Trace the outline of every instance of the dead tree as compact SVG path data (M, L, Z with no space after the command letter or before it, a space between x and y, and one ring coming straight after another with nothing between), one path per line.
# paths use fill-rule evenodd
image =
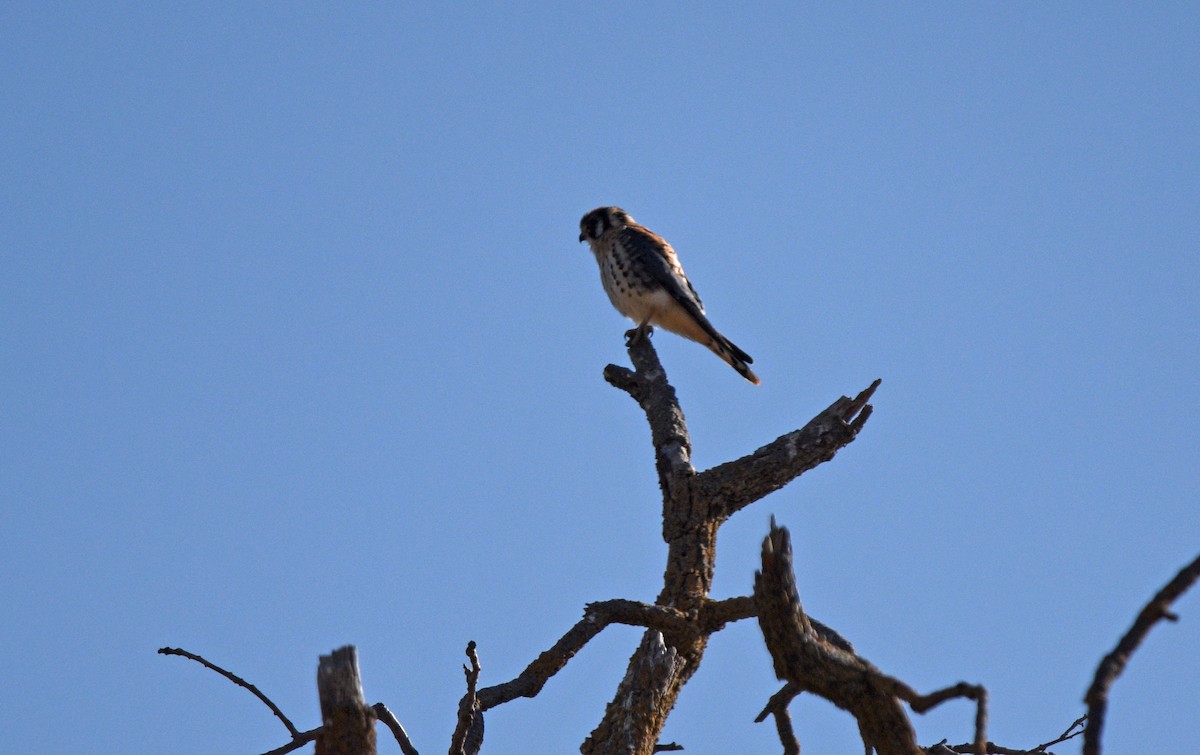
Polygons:
M805 692L823 697L855 717L866 752L881 755L961 754L1030 755L1083 733L1084 715L1054 740L1022 751L987 741L987 693L983 686L961 682L925 696L875 668L835 631L808 616L803 609L793 569L789 534L772 521L750 595L714 600L711 596L719 527L733 515L827 460L855 439L871 415L869 400L880 383L878 379L853 398L841 397L798 430L787 433L746 456L700 472L691 465L691 441L679 403L648 337L628 345L634 370L609 364L604 379L637 401L649 424L662 499L663 540L669 545L663 585L654 603L615 598L586 605L583 618L513 680L478 689L481 668L474 641L467 646L466 686L449 755L475 755L483 744L485 712L513 699L534 696L591 639L612 623L644 627L645 631L600 722L580 747L586 755L641 755L684 748L658 738L683 686L697 670L711 636L731 622L756 617L779 678L786 684L769 699L758 721L773 715L785 755L800 752L787 709L794 697ZM301 733L262 693L243 680L186 651L163 648L160 653L189 656L258 695L285 724L293 741L267 755L282 755L315 740L321 753L374 753L373 719L386 723L405 755L417 754L397 718L381 703L365 707L352 648L323 658L319 679L338 683L321 687L323 727ZM1087 700L1092 712L1088 752L1099 752L1099 733L1107 689L1149 628L1160 618L1173 618L1166 607L1200 576L1199 558L1153 599L1128 635L1102 664ZM920 714L953 697L975 701L973 735L969 743L920 747L904 706Z
M764 568L751 595L720 600L710 598L719 527L733 515L827 460L856 438L873 411L868 401L881 381L877 380L853 398L841 397L802 428L786 434L746 456L700 472L691 465L691 441L680 405L648 338L632 339L628 350L635 370L609 365L604 372L606 380L636 400L649 422L663 504L663 538L669 547L663 587L653 605L618 599L588 606L584 619L513 681L478 691L481 712L520 696L534 696L581 646L610 622L647 627L601 722L580 747L584 755L645 755L677 746L660 744L658 738L683 686L697 669L711 635L733 621L757 616L781 677L789 681L772 706L786 750L791 751L785 703L801 691L815 692L855 714L866 745L884 755L922 752L899 702L904 700L921 712L950 697L970 697L978 702L975 743L986 743L984 688L965 684L922 697L902 683L873 670L839 634L804 615L799 608L785 531L773 529L764 548ZM821 653L795 653L795 647L820 647ZM770 543L777 544L769 565Z

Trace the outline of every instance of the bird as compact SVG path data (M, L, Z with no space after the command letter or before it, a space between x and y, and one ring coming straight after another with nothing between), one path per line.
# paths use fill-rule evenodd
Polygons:
M665 239L637 222L624 210L615 206L600 206L581 217L579 242L587 241L599 267L602 285L612 304L620 313L638 324L626 334L629 345L648 334L655 325L706 346L747 380L756 385L761 382L749 366L753 359L719 332L706 317L703 304L681 266L675 251Z

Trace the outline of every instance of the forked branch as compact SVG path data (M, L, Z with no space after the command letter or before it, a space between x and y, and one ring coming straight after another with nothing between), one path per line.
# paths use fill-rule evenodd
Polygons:
M285 755L315 741L319 742L317 752L339 753L338 749L327 749L345 744L357 753L366 753L363 743L368 736L373 744L369 751L373 752L374 732L365 733L361 724L351 736L355 738L343 740L340 733L324 742L318 740L327 733L328 724L308 731L300 732L274 703L251 683L198 655L179 648L164 647L158 650L159 654L185 657L217 672L238 686L248 690L267 706L284 725L293 739L286 744L263 755ZM354 716L343 715L348 703L361 702L361 686L358 681L357 658L352 654L353 648L343 648L328 656L322 656L318 671L318 685L323 715L327 720L336 716L339 725L345 722L354 723ZM402 725L383 703L377 703L369 709L360 707L359 724L364 723L373 716L384 722L392 732L404 755L418 755Z
M690 620L689 632L647 631L630 660L626 672L600 723L580 748L585 755L616 752L649 754L681 690L701 663L708 637L728 622L755 615L753 601L740 597L718 602L711 599L718 528L729 516L830 458L857 435L870 415L869 399L879 381L853 399L842 397L800 430L789 434L743 459L697 474L691 462L691 442L682 410L649 339L636 339L627 346L634 369L608 365L605 379L637 400L650 427L663 503L663 540L669 545L663 587L654 603L682 611ZM837 633L821 628L833 643Z

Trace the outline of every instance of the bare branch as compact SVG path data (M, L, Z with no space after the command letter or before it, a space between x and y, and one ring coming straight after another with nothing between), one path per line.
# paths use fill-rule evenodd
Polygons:
M549 679L564 667L569 660L591 639L609 625L615 623L653 628L667 634L685 634L691 631L686 616L676 609L619 599L615 599L586 605L584 616L551 648L540 655L516 678L508 682L479 690L480 710L486 710L520 697L535 697Z
M460 701L456 728L452 737L449 755L476 755L482 744L482 719L480 705L476 692L477 682L481 669L474 641L469 641L465 651L471 663L471 667L463 666L468 691Z
M693 484L706 497L720 502L714 516L723 519L752 503L781 488L805 472L833 458L836 452L853 441L871 414L872 408L867 402L882 381L876 380L853 399L843 396L799 430L784 435L747 456L717 466L700 473Z
M1123 671L1133 653L1158 621L1166 619L1174 622L1178 618L1169 611L1171 604L1192 586L1200 576L1200 556L1185 567L1145 605L1133 624L1114 649L1100 663L1084 700L1088 707L1087 724L1084 733L1083 755L1099 755L1109 689L1115 680Z
M687 486L695 471L691 463L691 442L682 410L649 337L636 338L629 344L628 351L636 371L610 364L604 369L604 377L612 385L626 392L636 400L646 415L651 431L656 467L664 501L683 502L688 496ZM664 520L664 532L669 532L669 523ZM668 534L664 534L667 541L672 537Z
M976 738L971 746L973 753L986 753L988 749L988 691L980 684L969 684L961 682L945 689L941 689L927 695L921 695L899 679L891 677L882 677L881 686L900 699L906 701L915 713L926 713L947 701L964 697L968 700L976 700Z
M1082 735L1084 731L1084 725L1088 718L1086 714L1073 722L1060 736L1055 739L1039 745L1033 749L1036 752L1045 751L1047 747L1063 742L1076 737Z
M173 648L163 647L158 650L158 654L169 655L178 655L195 661L227 678L238 686L248 690L264 703L283 724L291 735L294 740L302 736L294 725L275 704L253 685L247 682L236 675L208 661L202 657L179 648Z
M1081 734L1083 730L1083 725L1088 720L1086 714L1076 720L1056 739L1038 746L1039 747L1034 749L1043 749L1048 746L1062 742Z
M741 596L722 600L712 600L706 601L701 609L698 619L698 623L702 632L711 633L718 631L728 623L757 616L757 610L752 596Z
M657 743L656 739L682 688L700 665L709 636L727 623L755 615L754 601L746 598L710 601L718 528L730 513L779 487L803 471L831 457L856 434L869 414L867 403L874 386L853 399L842 398L805 428L764 449L759 457L744 459L697 475L691 461L691 440L676 395L649 340L634 338L627 345L634 370L608 365L605 380L634 397L645 414L650 427L663 501L663 539L669 545L662 589L654 603L680 610L690 622L686 633L658 624L644 634L603 717L580 748L585 755L618 751L648 755ZM553 666L532 678L541 680L519 693L531 695L565 662L562 653L545 654L534 663L545 661ZM850 646L824 627L818 633L835 650ZM577 636L572 640L581 645L587 638Z
M635 372L627 368L616 365L610 364L605 367L603 374L607 382L631 395L635 400L641 402L639 397L641 389Z
M866 748L873 748L881 755L916 755L924 751L916 744L915 733L898 700L905 700L918 712L923 712L948 699L964 696L977 701L975 752L982 753L986 744L986 689L962 683L928 695L920 695L898 679L885 675L864 659L840 648L820 636L805 613L799 598L792 564L790 538L786 529L777 527L772 520L770 533L763 543L762 570L756 573L754 595L759 610L758 619L778 677L794 684L797 690L813 692L851 713L856 719Z
M396 717L384 703L378 702L372 706L377 718L390 729L401 750L404 755L419 755L402 725Z
M695 634L692 625L685 613L673 608L622 599L611 600L588 604L585 611L585 620L591 615L610 624L614 623L656 629L669 637Z
M1083 734L1083 725L1087 718L1086 714L1076 720L1058 737L1050 741L1038 745L1031 749L1018 749L1005 747L988 741L984 751L989 755L1054 755L1046 749L1051 746L1071 739ZM946 739L942 742L927 749L930 755L968 755L977 751L977 743L967 743L951 746L946 744Z
M721 630L727 623L758 616L753 596L743 596L728 599L705 602L698 619L699 630L705 634L711 634ZM814 618L808 617L813 629L820 638L847 652L855 653L853 645L835 630Z
M820 642L803 610L796 588L791 556L790 540L786 529L776 527L772 520L770 533L763 543L761 571L756 572L754 594L759 610L758 620L778 678L791 682L801 691L810 691L849 711L858 721L865 746L873 747L882 755L918 755L921 751L915 741L915 733L895 697L874 684L879 673L861 659Z
M264 755L286 755L286 753L292 752L316 740L322 729L321 726L306 732L302 732L295 736L291 742L285 745L262 754Z

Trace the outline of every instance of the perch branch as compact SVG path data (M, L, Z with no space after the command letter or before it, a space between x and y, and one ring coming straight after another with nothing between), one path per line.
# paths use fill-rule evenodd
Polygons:
M638 338L629 345L628 352L636 371L610 364L604 369L604 377L612 385L624 391L636 400L646 415L651 430L652 442L655 452L655 462L664 501L681 502L688 497L688 482L696 474L691 462L691 443L684 416L673 387L669 383L665 372L649 338Z
M1123 671L1133 653L1158 621L1165 619L1176 622L1177 618L1169 609L1172 603L1192 586L1200 576L1200 557L1186 566L1143 607L1132 626L1115 647L1100 663L1084 700L1088 707L1087 724L1084 733L1083 755L1099 755L1109 689L1115 680Z

